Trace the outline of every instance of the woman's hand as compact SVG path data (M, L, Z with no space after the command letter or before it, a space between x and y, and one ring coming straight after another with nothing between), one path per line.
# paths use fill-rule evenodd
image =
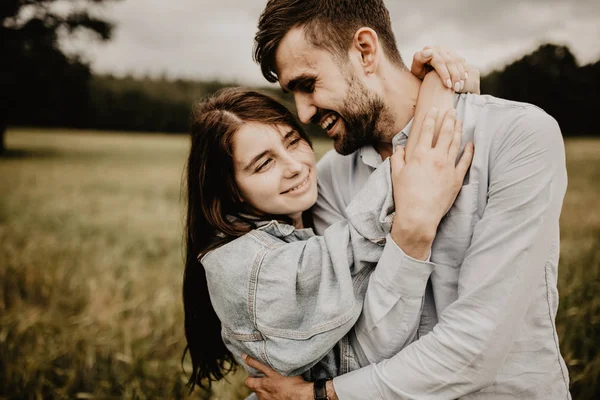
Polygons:
M247 355L242 355L243 359L246 364L262 372L265 377L248 377L245 381L245 385L256 394L260 400L309 400L313 399L313 383L305 381L300 376L288 377L281 375L278 372Z
M464 93L473 93L480 94L480 73L478 69L469 66L463 58L450 51L438 46L426 46L420 51L414 54L411 70L411 72L422 80L427 73L434 69L437 72L445 86L457 92Z
M426 116L421 129L412 130L409 140L416 142L410 154L405 157L404 150L400 146L391 157L392 181L395 206L395 215L391 232L392 238L407 255L422 260L427 258L438 226L442 218L451 207L461 189L462 183L472 161L474 150L472 143L466 145L460 160L456 163L461 145L462 123L456 119L456 110L450 109L442 117L436 108L432 108ZM439 135L435 135L436 120L442 119Z

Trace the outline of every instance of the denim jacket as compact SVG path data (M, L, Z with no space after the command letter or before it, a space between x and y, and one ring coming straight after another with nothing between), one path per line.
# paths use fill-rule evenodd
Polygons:
M337 222L324 231L323 236L316 236L312 229L296 229L290 225L275 221L264 222L248 233L206 254L201 261L205 269L212 304L222 323L222 337L226 345L242 365L240 353L246 353L285 375L303 375L307 380L338 375L375 361L365 357L360 345L360 335L367 336L377 329L392 329L399 334L396 347L401 347L413 340L420 318L421 306L427 280L434 267L430 263L402 260L396 256L381 257L386 247L396 245L388 239L393 215L393 199L390 180L390 164L387 160L369 179L362 190L347 208L348 219ZM401 290L406 301L399 318L396 314L389 325L385 325L387 310L371 312L379 315L376 322L356 332L349 333L359 318L366 297L370 286L369 279L376 267L383 275L378 279L395 290ZM376 352L381 357L389 357L401 348L393 348L391 354ZM259 375L258 371L250 370L252 375ZM407 322L399 327L397 321Z

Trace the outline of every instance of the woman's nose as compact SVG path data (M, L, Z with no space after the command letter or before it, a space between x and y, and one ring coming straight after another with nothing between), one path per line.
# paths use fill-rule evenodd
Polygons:
M299 174L302 170L302 163L292 156L288 156L285 161L285 177L287 178L291 178Z

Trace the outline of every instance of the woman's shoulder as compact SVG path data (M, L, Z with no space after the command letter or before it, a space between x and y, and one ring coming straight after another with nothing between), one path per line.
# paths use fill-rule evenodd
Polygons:
M203 263L206 261L210 262L215 259L224 260L234 258L243 257L251 260L253 251L255 253L265 249L273 249L283 244L282 237L290 235L295 231L293 226L275 221L268 221L257 225L253 230L228 242L206 253L200 261Z

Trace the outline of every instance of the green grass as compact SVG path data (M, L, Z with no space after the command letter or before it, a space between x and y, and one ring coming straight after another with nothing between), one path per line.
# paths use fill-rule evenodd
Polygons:
M7 133L8 154L0 160L0 357L0 399L134 398L139 399L242 399L246 393L243 371L214 386L212 393L196 392L188 398L180 362L184 347L181 283L183 268L182 229L183 208L180 187L188 143L183 136L108 133L56 130L13 129ZM600 393L600 355L597 344L600 337L600 188L600 139L567 140L569 186L561 219L562 249L559 276L560 306L557 322L562 351L569 366L574 399L593 399ZM314 141L318 158L330 147L329 141Z

